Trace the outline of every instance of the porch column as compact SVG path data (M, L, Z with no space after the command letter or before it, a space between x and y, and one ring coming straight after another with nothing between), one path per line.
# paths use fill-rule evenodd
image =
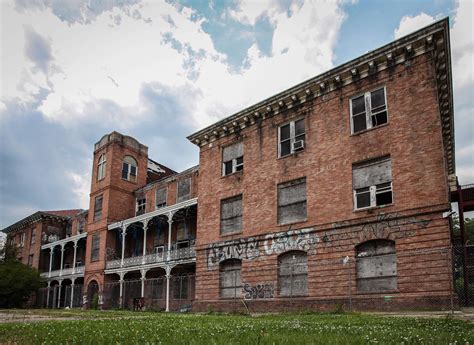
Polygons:
M149 270L143 269L140 270L141 274L141 297L144 298L145 296L145 288L146 272Z
M166 268L166 307L165 311L168 312L169 312L169 308L170 288L170 276L171 268L172 267L168 266Z
M79 241L74 241L74 245L73 249L74 247L73 259L73 263L72 274L75 274L76 267L76 263L77 247L77 242Z
M49 270L48 277L51 277L52 263L54 252L54 247L50 247L49 250L50 248L50 257Z
M60 269L60 276L62 276L63 265L64 255L65 247L64 249L65 244L61 244L61 252Z
M50 292L50 285L51 281L48 281L47 284L47 291L46 306L47 310L49 308L49 304Z
M58 296L57 307L58 309L61 308L60 302L61 300L61 294L62 284L62 280L59 280L58 291Z
M70 307L71 308L73 308L73 302L74 294L75 278L72 278L71 291Z
M171 237L172 227L174 212L169 212L168 215L168 223L169 227L168 234L168 246L167 261L170 261L171 259Z
M143 249L142 260L142 264L145 264L146 246L147 232L148 224L149 220L144 220L142 224L143 224Z
M119 297L120 307L123 308L123 291L124 275L125 273L123 272L121 272L119 273L120 277L119 283L120 283Z
M125 243L126 231L127 227L122 227L122 239L121 262L121 267L123 267L124 260L125 248Z

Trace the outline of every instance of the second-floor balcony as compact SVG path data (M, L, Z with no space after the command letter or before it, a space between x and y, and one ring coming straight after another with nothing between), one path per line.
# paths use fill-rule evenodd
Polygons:
M121 259L111 260L106 262L106 270L121 268L125 268L142 266L156 264L165 263L175 261L185 261L189 260L191 261L196 258L196 254L195 245L192 245L184 248L172 249L168 252L169 251L159 251L155 253L149 254L142 256L137 256L125 258L124 257L123 262Z
M50 272L44 272L40 274L42 278L46 278L65 277L75 275L83 276L84 274L85 267L83 266L79 266L75 268L65 268L61 270L54 270Z

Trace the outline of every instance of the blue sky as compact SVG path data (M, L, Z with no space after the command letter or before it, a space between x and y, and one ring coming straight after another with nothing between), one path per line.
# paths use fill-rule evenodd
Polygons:
M473 140L474 76L473 2L436 0L432 1L307 1L303 0L167 1L114 0L100 1L19 0L1 2L1 34L0 163L0 229L38 210L88 207L93 145L103 134L116 130L135 137L149 147L150 157L176 170L182 170L198 163L198 149L185 138L191 133L256 102L446 16L450 16L454 81L457 171L462 183L474 183L474 144Z

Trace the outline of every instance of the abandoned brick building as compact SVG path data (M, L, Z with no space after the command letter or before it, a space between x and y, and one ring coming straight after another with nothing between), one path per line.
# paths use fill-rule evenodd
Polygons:
M171 310L190 308L194 310L232 310L244 308L255 310L315 309L350 303L358 308L384 307L395 308L405 305L431 306L433 299L442 304L449 304L453 290L451 261L446 249L451 246L450 220L442 214L450 210L450 188L456 186L449 23L444 19L260 102L189 136L189 140L200 148L199 165L179 173L149 159L148 148L132 138L115 132L106 135L95 144L89 211L38 212L5 229L10 241L19 245L21 260L39 269L49 285L35 296L37 305L44 307L131 307L137 300L148 308Z

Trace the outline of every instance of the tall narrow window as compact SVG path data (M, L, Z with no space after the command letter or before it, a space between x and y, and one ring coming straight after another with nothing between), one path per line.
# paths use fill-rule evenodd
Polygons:
M356 247L357 285L358 292L369 292L393 290L397 290L397 260L396 255L395 242L388 240L373 240L362 243Z
M95 196L94 207L94 221L100 220L102 217L102 210L103 196L101 195L96 197Z
M28 266L32 266L33 264L34 254L32 254L28 256Z
M221 234L224 235L233 233L237 233L242 231L242 195L238 195L227 199L221 200Z
M278 224L286 224L306 220L307 214L306 187L306 178L302 178L284 183L278 185Z
M353 188L355 209L360 209L391 204L393 201L392 188L391 157L383 157L358 164L353 165Z
M137 199L136 214L137 216L145 213L146 207L146 198L139 198Z
M99 234L95 234L92 236L91 255L91 261L95 261L99 260L100 246L100 236Z
M122 168L122 179L124 179L132 182L136 182L137 178L137 163L135 159L133 157L129 156L125 156L123 161Z
M278 278L279 292L280 296L301 296L307 294L307 253L302 251L291 251L281 254L278 258Z
M99 159L97 169L97 179L98 181L102 180L105 176L106 168L106 155L104 154L102 154Z
M167 204L167 188L165 187L163 187L156 190L156 208L158 208L165 207Z
M23 247L25 243L25 232L23 232L20 234L20 238L19 247Z
M177 202L181 202L190 199L191 195L191 178L184 178L186 179L179 180L178 183L177 190L178 188L177 195Z
M77 230L79 231L76 231L80 234L84 232L85 223L84 218L83 220L82 218L78 220Z
M304 149L305 139L305 125L304 118L299 120L288 123L279 127L279 158L296 152Z
M180 241L185 240L189 238L189 231L188 226L185 220L178 222L177 225L176 237L177 241Z
M30 244L35 244L36 240L36 228L33 228L31 231L31 235Z
M222 160L223 164L223 176L224 176L243 170L243 141L237 143L230 146L225 147L223 150Z
M388 115L387 111L385 87L372 91L351 99L350 103L351 115L351 121L352 133L356 133L368 129L375 127L388 122Z
M224 261L220 265L220 296L223 298L240 298L242 289L241 284L241 260L235 259L229 259Z

